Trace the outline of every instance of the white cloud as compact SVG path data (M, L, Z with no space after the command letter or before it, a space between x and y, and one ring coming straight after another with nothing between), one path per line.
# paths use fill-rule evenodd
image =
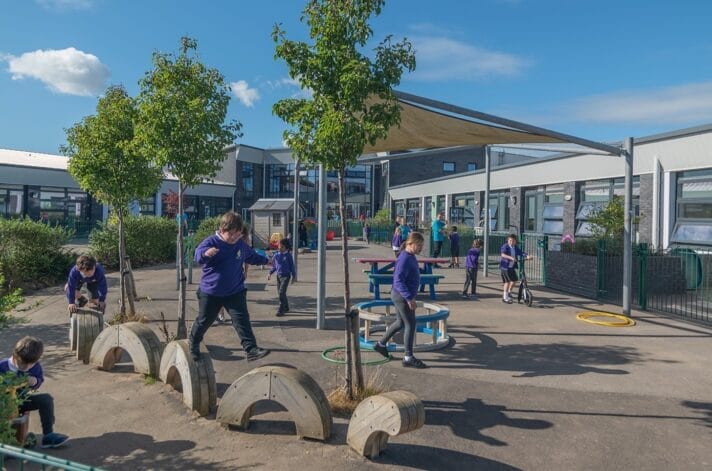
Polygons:
M44 83L52 90L59 93L83 96L97 96L103 91L104 85L110 74L109 69L95 56L70 47L62 50L41 50L25 53L18 57L10 55L3 57L9 63L9 71L12 75L12 80L21 80L27 78L34 78Z
M88 9L93 6L93 0L36 0L37 3L44 7L49 9L68 10L75 10Z
M506 53L489 50L471 45L461 41L439 36L414 36L411 40L416 52L417 66L415 72L407 77L414 80L427 81L466 80L473 80L496 76L514 76L519 74L529 65L529 61L515 55Z
M712 120L712 82L701 82L643 91L618 92L588 97L578 100L572 104L564 107L567 114L579 121L610 123L642 123L675 124L694 122L708 122Z
M231 90L234 96L239 99L242 104L247 107L253 107L255 102L259 100L260 96L259 91L255 88L250 88L247 82L243 80L238 80L240 81L230 83Z
M313 91L309 88L305 88L298 79L294 79L290 77L284 77L277 80L268 80L264 82L264 86L266 86L273 90L284 88L296 89L296 91L290 95L290 98L297 98L310 99L313 95Z

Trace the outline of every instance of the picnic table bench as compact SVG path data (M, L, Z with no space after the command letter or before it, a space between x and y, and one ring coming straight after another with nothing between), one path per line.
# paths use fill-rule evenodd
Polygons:
M392 286L393 282L393 273L368 273L367 275L371 286L373 287L374 299L380 300L380 285L385 285ZM420 274L420 288L422 292L427 284L429 288L430 299L435 300L436 296L435 285L439 283L439 280L445 278L445 276L440 274Z

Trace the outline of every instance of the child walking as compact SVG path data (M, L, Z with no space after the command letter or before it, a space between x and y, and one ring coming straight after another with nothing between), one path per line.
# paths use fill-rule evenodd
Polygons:
M26 384L17 390L16 394L24 400L19 407L19 413L23 415L26 411L39 410L43 436L41 443L41 448L54 448L64 445L70 437L53 431L53 427L55 422L53 397L46 393L33 393L40 388L44 380L43 370L39 361L43 353L43 344L38 338L26 336L20 339L16 344L10 357L0 361L0 374L11 372L24 380Z
M82 255L77 258L75 266L69 272L67 284L65 286L65 292L68 302L68 309L70 314L77 312L77 307L82 307L89 303L92 308L97 309L104 312L106 306L107 286L104 269L96 260L93 256L87 255ZM91 296L91 300L87 300L81 293L81 288L85 283Z
M464 286L463 285L462 297L469 299L476 299L476 293L477 273L479 265L479 261L481 245L481 241L479 239L475 239L468 253L465 261L466 279ZM471 292L469 295L467 290L471 288Z
M460 240L459 235L457 231L457 226L452 226L450 235L449 235L451 255L451 262L448 268L459 268L459 244Z
M225 307L232 320L233 327L240 338L248 361L256 360L270 354L269 350L258 347L251 325L247 306L245 282L244 263L252 265L266 265L269 260L252 249L244 239L242 234L243 222L241 216L231 211L226 213L221 217L219 229L216 234L203 240L195 250L195 261L202 266L202 276L199 288L199 313L190 332L190 351L194 360L199 360L201 356L199 346L206 332L216 319L221 308Z
M404 329L404 346L405 354L402 361L403 367L424 368L428 367L425 363L413 356L413 347L416 330L416 320L415 315L416 303L415 299L418 292L420 281L420 271L416 255L422 251L424 239L421 233L411 232L405 243L405 247L399 256L395 264L391 297L397 312L397 320L389 326L381 340L374 345L374 350L384 356L388 357L387 343L399 330Z
M525 257L526 261L532 259L528 254L522 251L517 245L518 240L516 234L509 234L507 238L507 242L502 246L500 251L501 255L500 267L501 275L503 282L503 297L502 302L509 304L513 303L511 295L511 291L515 282L518 281L517 269L518 265L517 261L518 257Z
M362 230L363 234L363 238L366 243L370 245L370 240L371 228L369 223L365 223Z
M281 317L290 310L287 295L287 288L291 279L292 283L296 282L296 273L293 258L290 251L290 244L288 239L282 239L279 244L279 252L272 257L272 267L267 277L269 281L273 273L277 272L277 289L279 297L280 305L276 315L277 317Z
M392 238L392 249L396 257L398 257L400 250L401 244L403 243L401 226L396 226L394 230L394 234Z

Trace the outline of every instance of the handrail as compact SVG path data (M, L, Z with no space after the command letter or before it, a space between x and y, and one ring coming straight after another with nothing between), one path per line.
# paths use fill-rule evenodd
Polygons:
M41 465L43 470L48 466L61 469L67 471L103 471L103 469L47 455L0 443L0 468L4 469L5 461L5 456L11 457L20 460L19 466L20 470L24 468L24 462L36 463Z

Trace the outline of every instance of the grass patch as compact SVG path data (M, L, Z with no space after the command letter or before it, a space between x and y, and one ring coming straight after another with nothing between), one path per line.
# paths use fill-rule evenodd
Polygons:
M364 388L358 392L353 399L349 398L345 385L337 386L326 394L333 414L340 417L350 418L357 406L366 398L385 392L387 389L384 384L382 369L378 368L375 373L366 379Z
M147 374L145 374L144 377L144 384L147 386L155 384L157 382L157 378L154 377L154 376Z

